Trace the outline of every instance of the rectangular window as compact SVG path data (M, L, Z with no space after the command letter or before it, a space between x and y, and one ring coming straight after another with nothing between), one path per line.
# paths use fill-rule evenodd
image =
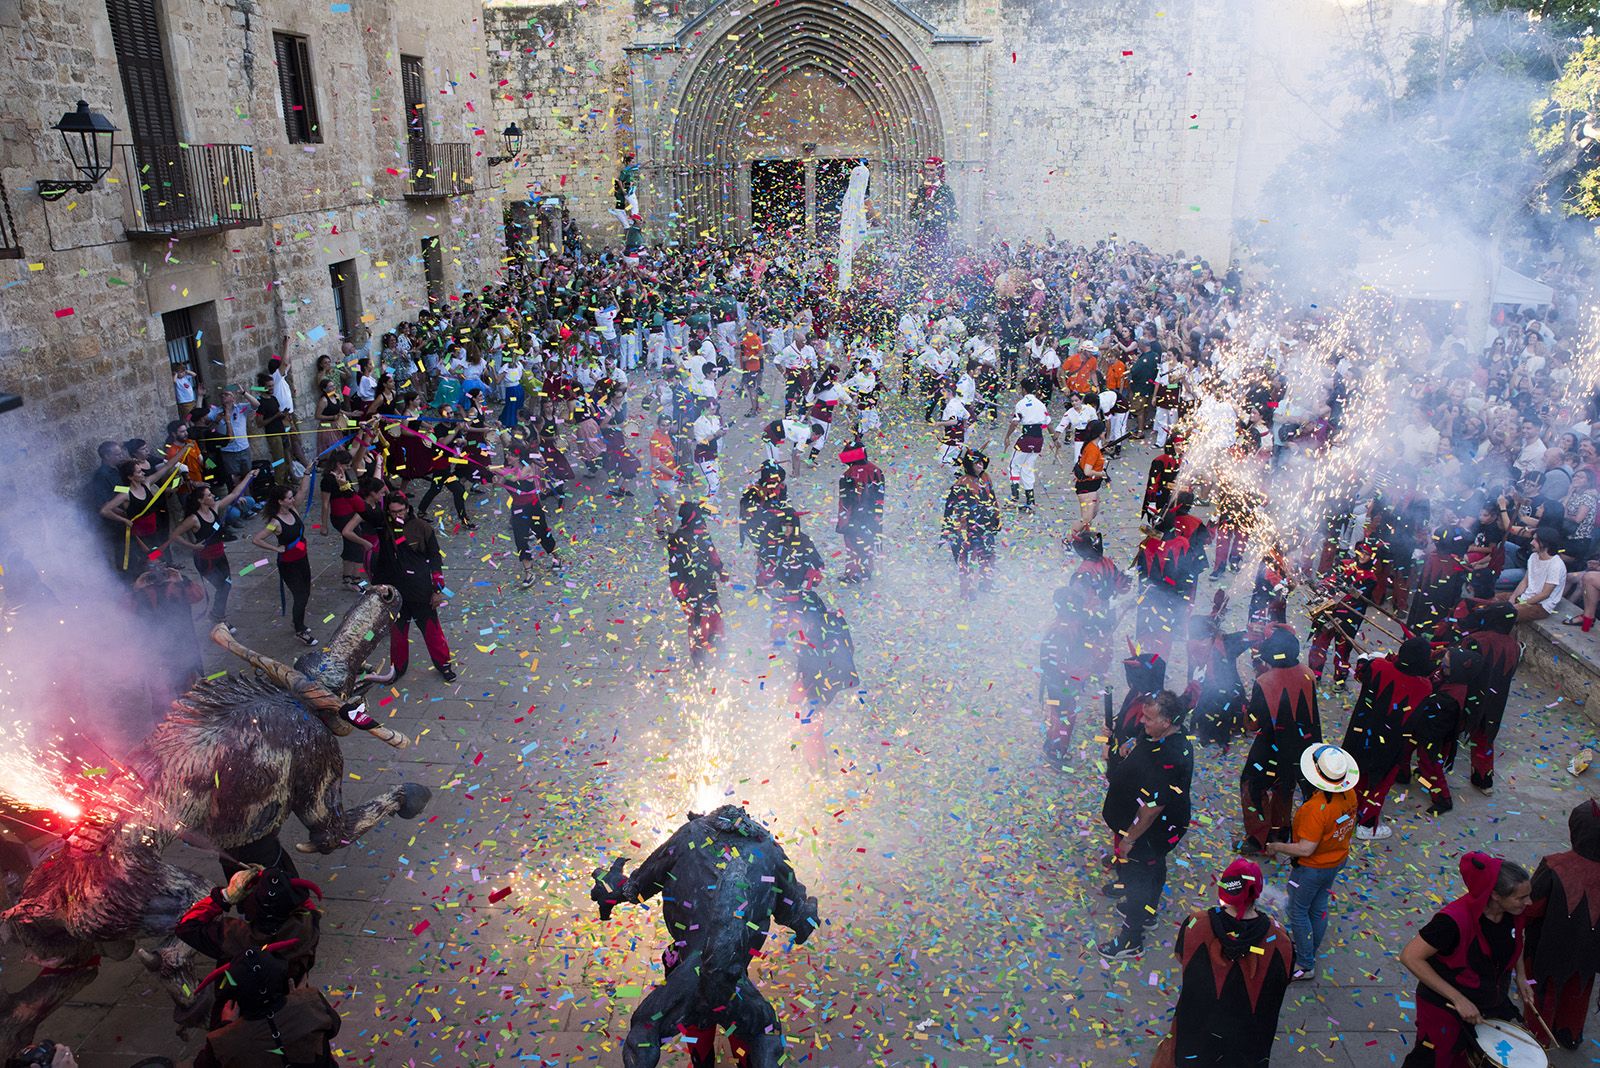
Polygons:
M281 33L273 33L273 40L285 125L289 143L322 143L322 135L317 112L308 45L304 37Z
M170 373L188 369L194 374L197 393L203 392L210 372L215 368L220 369L220 361L213 359L221 352L217 347L218 332L215 303L209 302L163 313L161 317Z
M419 190L431 189L434 181L431 153L429 149L428 129L423 62L420 57L401 55L402 97L404 103L409 165L413 182Z
M330 281L335 313L335 324L342 340L356 341L355 329L360 319L360 303L354 259L331 264L329 268Z
M444 277L440 239L436 236L422 239L421 243L427 298L430 306L439 306L444 300Z

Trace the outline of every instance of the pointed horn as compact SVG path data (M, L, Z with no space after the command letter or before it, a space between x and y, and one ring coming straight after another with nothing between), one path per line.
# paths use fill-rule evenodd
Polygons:
M298 889L304 889L315 895L319 901L323 898L323 893L319 886L313 882L309 880L297 878L290 878L290 885Z
M211 637L216 644L253 666L274 683L291 692L314 712L335 735L348 735L354 728L341 714L343 702L324 687L290 666L245 647L234 638L225 624L219 623L212 630Z
M222 976L226 974L232 962L222 965L206 975L200 982L196 988L196 993L204 989L211 984L220 980Z

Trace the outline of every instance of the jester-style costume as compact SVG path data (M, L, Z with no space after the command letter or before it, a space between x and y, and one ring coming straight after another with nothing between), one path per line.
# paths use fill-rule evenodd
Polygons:
M1002 524L994 488L986 478L964 475L953 484L946 498L943 516L943 532L959 571L961 596L969 599L975 596L974 574L979 583L987 587L995 558L995 541Z
M1308 746L1323 741L1313 674L1299 663L1299 642L1288 626L1278 625L1262 641L1261 658L1266 667L1254 682L1248 706L1249 720L1256 733L1241 773L1241 799L1245 837L1239 844L1240 852L1261 853L1269 840L1289 841L1294 790L1299 784L1307 795L1309 790L1298 770L1298 759Z
M1211 616L1197 616L1191 621L1187 646L1189 677L1184 697L1191 711L1191 721L1197 739L1203 744L1219 746L1226 754L1233 736L1240 732L1246 717L1246 696L1236 660L1249 646L1248 634L1243 631L1225 632L1220 625L1220 615L1225 606L1225 596L1218 590L1216 606Z
M1501 725L1513 678L1521 660L1522 646L1512 634L1516 621L1515 608L1508 603L1491 602L1476 610L1463 626L1466 631L1461 647L1481 658L1481 667L1473 683L1468 687L1463 722L1471 741L1472 784L1483 792L1493 788L1494 743Z
M1188 598L1193 592L1192 542L1175 527L1161 533L1152 533L1141 542L1133 564L1140 583L1135 635L1141 650L1150 650L1165 657L1182 625Z
M842 535L846 550L846 566L841 581L858 582L871 578L875 551L882 532L885 491L885 479L881 469L867 459L865 448L858 443L841 453L841 458L848 466L840 478L836 529Z
M1069 763L1073 752L1072 745L1078 714L1100 695L1110 656L1105 644L1111 628L1102 604L1086 579L1074 579L1069 585L1057 590L1054 596L1056 616L1040 647L1040 700L1045 722L1045 758L1060 768Z
M1414 637L1403 642L1396 657L1358 660L1356 675L1362 687L1341 746L1354 758L1360 770L1357 817L1360 826L1377 828L1387 794L1402 771L1408 771L1412 753L1418 748L1416 715L1432 690L1430 653L1426 638ZM1443 768L1432 763L1424 750L1421 763L1422 777L1430 782L1443 782Z
M668 535L666 545L670 589L686 616L691 663L703 664L724 632L718 589L718 576L726 580L727 574L720 557L711 540L698 504L686 501L679 509L680 527Z
M1166 511L1171 502L1173 490L1180 464L1177 453L1180 442L1175 436L1150 463L1142 506L1142 513L1148 520L1156 520Z
M1458 522L1453 521L1435 530L1431 537L1407 618L1407 626L1430 636L1443 620L1448 618L1460 601L1468 574L1463 561L1472 543L1471 534Z
M1380 576L1374 547L1363 543L1358 545L1350 558L1338 564L1325 581L1325 591L1333 601L1313 617L1314 635L1307 666L1320 681L1327 661L1330 644L1333 649L1332 674L1335 686L1343 688L1352 661L1356 637L1364 622L1368 606L1372 603Z
M1246 921L1221 906L1193 912L1179 928L1173 948L1183 977L1169 1042L1164 1042L1154 1062L1155 1068L1264 1068L1269 1064L1280 1008L1290 981L1293 951L1288 932L1275 920L1259 912Z
M1525 916L1527 927L1526 968L1535 990L1538 1012L1549 1024L1559 1045L1571 1051L1580 1047L1597 971L1600 967L1600 802L1591 799L1575 807L1568 818L1572 850L1543 857L1532 879L1533 902ZM1525 1024L1539 1036L1544 1029L1535 1021L1529 1019Z

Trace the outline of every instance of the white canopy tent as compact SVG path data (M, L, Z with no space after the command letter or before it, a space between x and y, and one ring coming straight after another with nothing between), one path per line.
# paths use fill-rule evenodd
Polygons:
M1416 234L1399 236L1390 241L1365 243L1355 272L1357 283L1383 291L1399 299L1452 302L1472 306L1484 303L1535 306L1549 305L1553 299L1553 288L1503 265L1485 246L1464 237L1439 239Z

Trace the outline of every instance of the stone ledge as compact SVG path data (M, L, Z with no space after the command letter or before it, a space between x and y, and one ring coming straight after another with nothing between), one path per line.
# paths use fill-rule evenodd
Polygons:
M1524 645L1523 671L1582 709L1591 721L1600 723L1600 629L1585 635L1579 628L1562 625L1561 620L1578 610L1564 601L1560 611L1549 619L1518 627L1517 636Z

